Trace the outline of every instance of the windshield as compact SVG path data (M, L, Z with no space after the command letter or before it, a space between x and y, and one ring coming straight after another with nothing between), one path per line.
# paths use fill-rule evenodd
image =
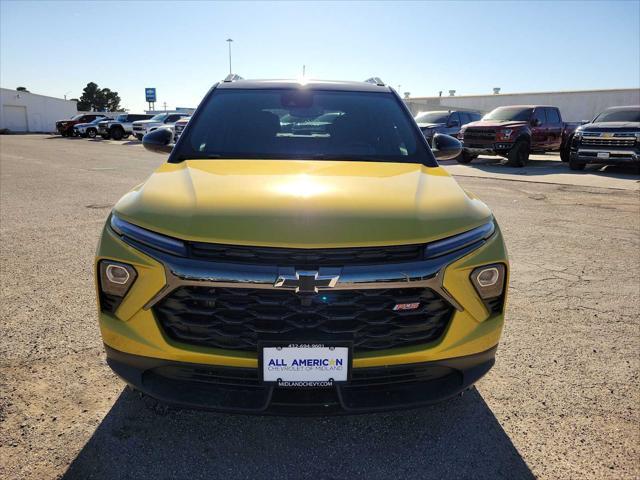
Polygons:
M375 93L288 89L284 90L266 89L257 90L229 89L217 89L205 102L188 132L188 137L181 141L175 158L235 158L260 159L271 158L328 159L396 161L432 164L432 158L410 122L410 118L392 93Z
M151 121L154 121L163 122L168 115L169 114L158 114L150 118Z
M601 113L594 119L594 123L597 122L640 122L640 109L637 110L633 109L623 109L619 110L608 110Z
M92 124L96 124L100 122L101 121L110 120L107 118L103 117L99 117L90 122Z
M118 115L115 120L119 122L126 122L127 118L127 115L123 114L124 115Z
M447 123L449 115L449 112L420 112L415 118L416 123Z
M530 119L533 109L531 108L505 108L501 107L494 110L489 113L483 117L483 120L510 121L527 121Z

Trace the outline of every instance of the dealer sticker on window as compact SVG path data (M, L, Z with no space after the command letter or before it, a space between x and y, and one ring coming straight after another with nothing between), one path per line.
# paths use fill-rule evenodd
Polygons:
M264 382L274 382L283 387L330 387L335 382L342 382L347 381L349 368L349 348L341 346L326 346L322 344L290 344L283 346L265 346L262 350L262 358L263 378Z

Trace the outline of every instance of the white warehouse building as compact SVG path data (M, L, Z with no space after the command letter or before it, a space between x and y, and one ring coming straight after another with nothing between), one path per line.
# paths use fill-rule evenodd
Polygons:
M449 110L457 109L466 110L475 110L484 113L488 112L499 106L516 105L547 105L559 107L564 121L575 122L593 119L597 114L609 107L629 105L640 105L640 89L622 89L550 92L514 93L502 93L483 95L422 97L406 98L405 102L414 115L420 111Z
M0 131L21 132L55 132L55 121L70 118L78 113L76 102L22 91L0 88Z

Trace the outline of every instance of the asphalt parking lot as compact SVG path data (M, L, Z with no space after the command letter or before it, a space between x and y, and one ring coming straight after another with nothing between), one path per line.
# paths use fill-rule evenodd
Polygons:
M413 411L336 418L254 417L183 411L155 412L122 385L106 365L97 324L92 262L99 232L112 205L129 189L144 180L165 158L145 151L137 141L110 141L64 138L44 135L0 136L0 479L223 478L434 478L467 479L592 478L631 479L640 477L640 355L640 178L632 170L589 168L587 172L572 173L552 155L537 157L523 170L507 169L486 158L469 166L445 165L463 185L488 203L501 225L513 264L506 326L494 369L470 392L449 402Z

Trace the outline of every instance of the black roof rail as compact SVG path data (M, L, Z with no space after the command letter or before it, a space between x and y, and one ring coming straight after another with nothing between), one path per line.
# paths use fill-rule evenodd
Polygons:
M225 77L223 81L226 83L240 80L244 80L244 78L236 74L230 74Z
M385 86L385 83L378 77L372 77L366 80L365 79L365 83L370 83L375 84L379 86Z

